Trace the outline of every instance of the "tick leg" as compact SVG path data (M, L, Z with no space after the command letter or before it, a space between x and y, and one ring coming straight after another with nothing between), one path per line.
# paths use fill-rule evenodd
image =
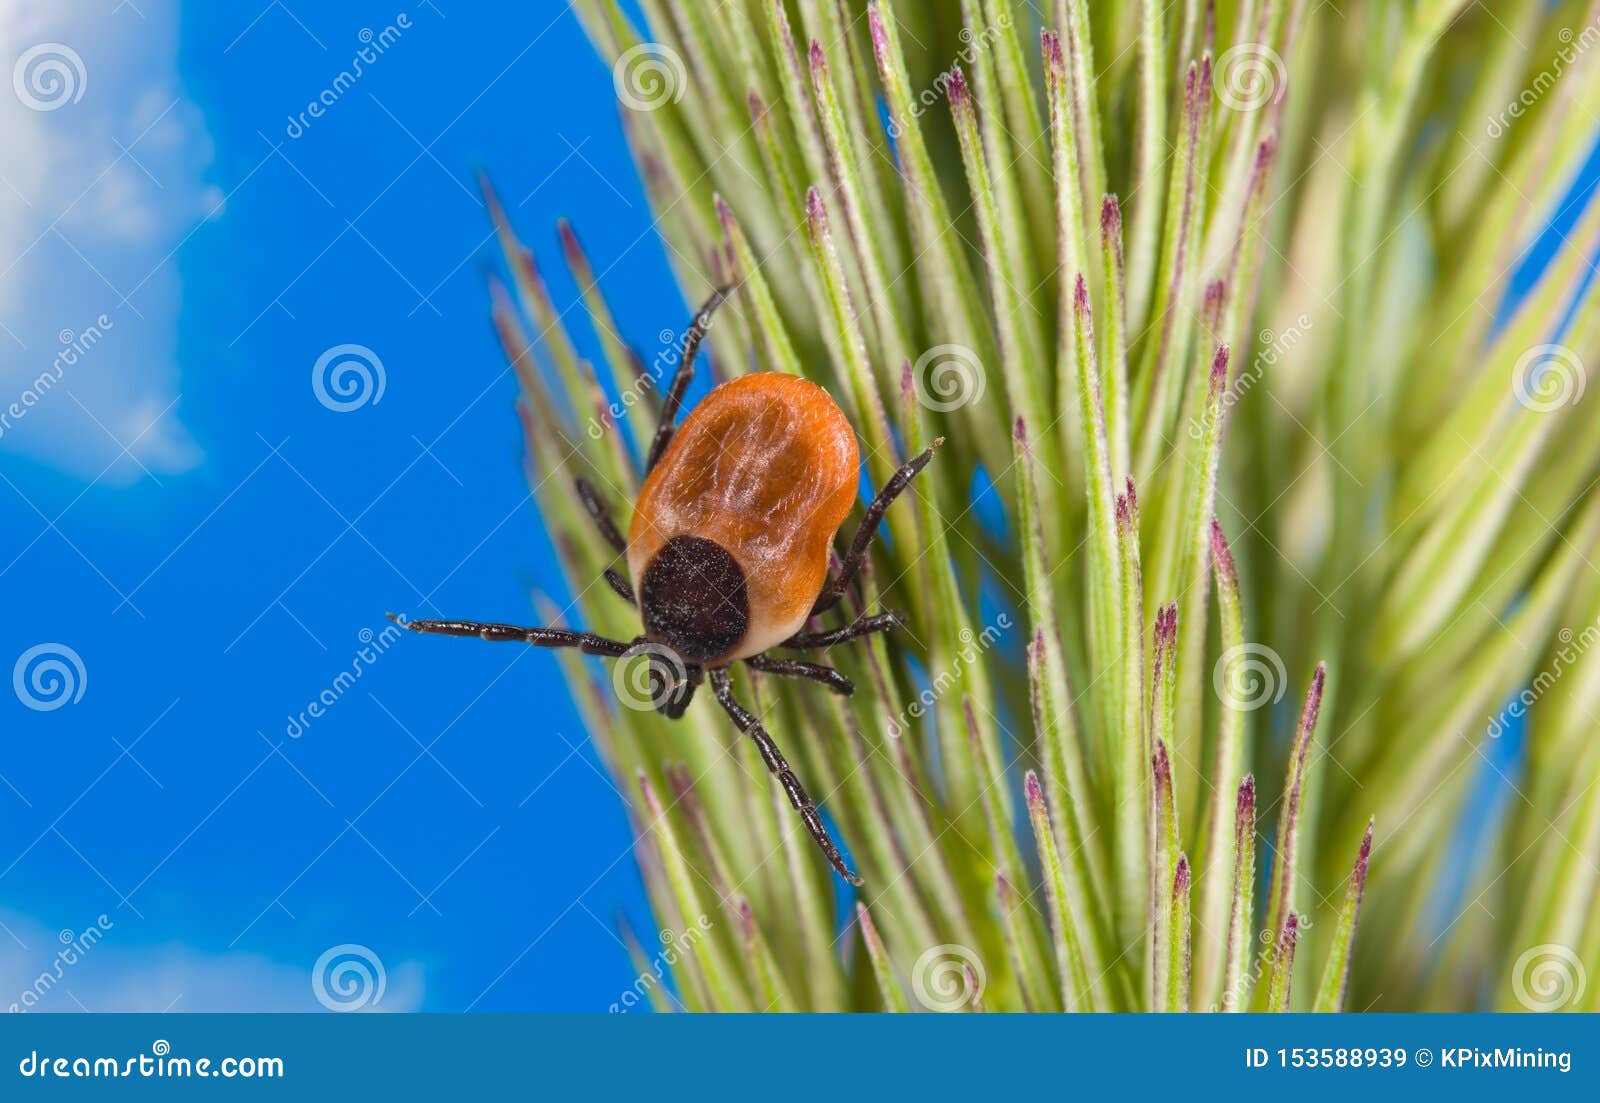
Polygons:
M800 660L771 658L763 654L751 657L743 661L754 669L775 675L800 677L819 682L846 697L854 692L854 685L848 678L832 667Z
M937 438L930 447L898 469L868 506L838 573L828 582L812 607L811 615L816 615L829 609L839 601L846 588L859 570L872 540L887 508L908 486L912 478L926 466L938 446L943 443L943 438Z
M634 644L601 637L590 633L543 627L524 627L498 623L448 620L407 620L402 626L414 632L465 637L475 637L494 642L520 642L546 648L574 647L585 653L619 658ZM387 616L398 624L403 623L393 614Z
M626 554L626 542L614 523L604 502L595 488L587 479L577 476L574 481L579 497L604 541L618 554ZM630 585L619 572L613 569L607 569L604 574L605 581L620 596L631 604L635 603L635 597Z
M703 678L702 668L697 666L689 668L687 679L661 709L663 715L670 719L680 719L684 714Z
M886 632L905 624L903 614L891 612L860 618L850 624L840 628L816 633L799 633L778 645L783 648L801 650L824 649L876 633Z
M665 394L661 412L661 419L646 459L645 470L647 474L655 467L673 436L676 421L684 396L693 377L694 363L698 349L708 330L712 314L732 289L732 284L716 289L697 312L684 338L682 360Z
M614 523L605 504L592 484L580 476L575 478L575 483L580 499L602 537L618 555L626 552L626 542Z
M727 670L709 671L712 688L719 702L741 732L753 739L763 760L786 794L792 806L800 815L813 839L836 871L853 885L861 885L863 880L848 868L823 823L812 800L771 737L760 724L757 717L733 699L731 682Z
M607 569L604 574L605 581L616 593L631 604L635 603L635 595L630 585L616 569Z

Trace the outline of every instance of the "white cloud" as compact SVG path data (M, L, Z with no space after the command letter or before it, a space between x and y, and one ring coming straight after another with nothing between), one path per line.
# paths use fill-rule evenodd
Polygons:
M137 919L124 913L122 918L92 916L59 931L26 917L0 910L0 1014L15 1008L31 1012L314 1012L322 1009L311 982L315 959L286 964L249 953L211 953L178 943L152 946L135 943ZM361 1000L363 1011L400 1013L420 1010L424 992L423 968L415 962L385 963L383 992L375 1004ZM374 989L346 988L369 997Z
M0 333L0 452L21 452L84 479L130 482L147 469L156 474L188 470L201 456L181 421L177 328L181 297L176 247L218 206L216 191L203 181L212 150L199 110L185 96L177 71L177 0L147 0L114 8L104 0L0 0L0 130L6 154L0 165Z

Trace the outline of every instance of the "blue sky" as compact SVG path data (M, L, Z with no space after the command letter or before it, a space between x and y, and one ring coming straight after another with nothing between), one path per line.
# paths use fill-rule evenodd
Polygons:
M557 5L356 2L200 4L0 0L0 52L7 67L39 43L69 47L33 59L56 67L25 89L46 111L4 91L0 125L19 139L0 176L0 387L8 404L46 371L60 376L0 430L0 576L8 613L0 627L3 667L42 645L0 706L0 1004L13 1002L57 961L67 935L99 925L105 935L30 1003L40 1010L318 1009L312 965L334 946L366 946L385 970L380 1010L604 1010L634 978L616 934L619 915L654 938L621 809L547 655L403 639L383 647L384 610L526 618L534 592L559 584L523 478L514 389L487 322L484 271L495 259L473 172L488 169L548 270L558 305L577 299L558 262L554 219L571 217L617 303L623 335L644 345L684 316L619 133L610 73ZM362 345L382 365L382 398L342 413L319 403L311 378L318 357L338 345ZM388 43L320 117L290 125L371 42ZM337 702L291 737L290 721L326 690ZM65 662L66 696L49 692L50 658ZM375 659L337 690L368 640Z

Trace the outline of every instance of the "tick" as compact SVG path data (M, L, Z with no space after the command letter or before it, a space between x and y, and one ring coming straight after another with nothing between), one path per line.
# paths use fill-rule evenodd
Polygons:
M594 486L579 476L575 489L603 539L625 560L632 584L614 568L604 572L607 585L639 611L644 632L628 642L560 628L450 620L411 620L405 626L414 631L580 650L609 658L648 657L652 707L672 720L681 717L704 680L740 732L750 737L819 848L839 874L858 886L862 880L848 868L806 790L757 716L735 699L728 668L737 661L766 674L811 679L847 696L855 687L832 666L770 654L772 650L817 651L902 625L899 613L874 613L832 630L806 632L807 621L834 608L858 573L885 512L932 456L932 446L899 468L868 505L836 574L828 577L830 550L855 501L860 460L854 431L844 413L822 387L798 376L773 372L747 374L720 384L677 427L676 423L710 319L729 289L721 289L701 307L685 336L683 358L663 399L662 416L645 461L646 474L625 539Z

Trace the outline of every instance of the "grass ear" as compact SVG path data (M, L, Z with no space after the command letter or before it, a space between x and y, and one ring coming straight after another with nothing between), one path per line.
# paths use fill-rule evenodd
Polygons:
M852 954L838 950L851 890L820 862L754 755L704 703L673 727L654 714L608 706L587 660L559 651L610 770L633 785L639 863L664 930L710 920L671 965L688 1008L908 1009L928 991L939 1009L1467 1007L1482 991L1506 1008L1549 1004L1529 972L1567 961L1600 972L1600 919L1580 857L1600 844L1600 755L1591 751L1600 627L1600 424L1585 405L1586 366L1600 359L1599 204L1573 190L1600 115L1600 66L1553 65L1575 5L1520 4L1514 35L1486 6L1441 0L1397 18L1381 3L1339 11L1297 0L1222 5L1072 0L897 4L776 3L647 3L650 27L634 27L614 0L580 0L576 7L611 75L656 232L690 303L738 279L705 343L721 374L776 368L825 385L851 417L874 488L939 435L948 442L886 521L860 589L809 631L827 635L875 608L903 609L905 630L855 639L828 655L858 692L843 700L755 676L738 693L783 744L865 875ZM630 639L638 616L595 586L612 559L568 481L582 475L618 506L632 495L682 337L630 350L616 337L662 324L617 312L570 229L561 238L599 344L591 367L534 262L489 192L508 273L492 290L495 325L520 385L534 491L585 625ZM1509 813L1463 839L1486 763L1518 781ZM1543 268L1518 262L1558 210L1564 238ZM695 822L658 800L670 776L693 778ZM1291 682L1318 671L1298 729ZM1388 828L1348 863L1372 820Z

